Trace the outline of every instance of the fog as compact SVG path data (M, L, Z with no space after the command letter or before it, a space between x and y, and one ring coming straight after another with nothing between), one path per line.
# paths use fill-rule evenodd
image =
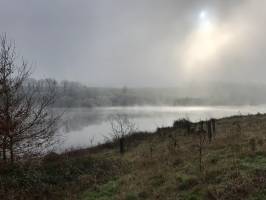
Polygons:
M147 131L152 132L161 127L173 126L174 120L185 118L195 122L206 119L226 117L234 115L249 114L256 114L259 112L266 112L266 108L265 104L260 106L195 106L185 107L181 106L173 107L166 106L156 107L150 106L118 107L82 109L72 109L66 110L64 117L62 121L62 126L60 130L62 137L62 142L57 150L58 152L73 148L75 149L94 145L104 142L112 137L111 126L109 122L110 116L118 114L123 114L127 115L132 123L134 123L137 131Z
M264 82L266 51L265 25L266 17L265 9L266 1L250 0L131 0L126 1L122 0L48 0L44 1L28 0L0 0L0 31L6 33L10 39L15 40L19 55L24 57L32 63L34 70L33 76L38 79L48 77L63 80L79 81L89 86L114 87L121 87L125 85L132 87L161 87L178 86L197 81L201 82L218 81L243 83ZM211 29L204 33L200 32L206 23Z
M266 6L266 0L0 0L0 199L159 199L266 199Z

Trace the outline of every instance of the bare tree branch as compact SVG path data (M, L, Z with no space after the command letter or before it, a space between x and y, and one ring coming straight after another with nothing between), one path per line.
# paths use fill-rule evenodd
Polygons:
M57 122L61 116L54 114L50 108L56 100L56 83L53 81L48 81L43 85L34 83L30 84L28 81L31 74L30 66L23 60L19 65L16 61L15 46L12 42L8 42L6 35L2 35L0 38L0 132L1 146L3 154L3 159L7 159L7 153L8 151L11 162L14 162L14 155L18 156L31 152L37 153L53 143L54 139Z

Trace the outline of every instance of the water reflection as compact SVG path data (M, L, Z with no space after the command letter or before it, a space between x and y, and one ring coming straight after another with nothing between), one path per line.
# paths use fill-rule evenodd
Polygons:
M135 123L139 130L144 131L154 131L157 127L166 126L171 126L174 120L181 118L188 118L193 121L203 120L211 118L217 118L239 114L254 114L259 112L264 113L266 112L266 106L249 106L227 107L223 106L213 107L201 107L197 106L183 107L171 107L167 106L155 107L149 106L141 107L135 106L137 107L118 107L96 108L89 108L67 109L65 111L59 132L64 137L64 141L60 148L60 150L71 148L87 147L104 141L104 138L110 134L110 126L108 122L109 117L114 114L126 114Z

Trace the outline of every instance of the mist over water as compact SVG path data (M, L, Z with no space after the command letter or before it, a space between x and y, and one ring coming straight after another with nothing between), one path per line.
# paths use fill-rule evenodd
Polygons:
M244 114L266 113L266 105L261 105L259 106L143 106L121 107L86 108L80 108L67 109L63 118L61 127L59 131L63 140L58 151L61 151L73 148L83 148L105 142L106 137L110 137L111 132L111 128L108 120L111 115L118 114L126 114L136 125L138 131L154 131L159 127L172 126L174 120L182 118L187 118L193 121L205 120L211 118L218 118L235 115Z

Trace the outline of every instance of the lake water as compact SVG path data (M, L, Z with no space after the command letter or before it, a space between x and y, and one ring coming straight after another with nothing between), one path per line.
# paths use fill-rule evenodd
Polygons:
M177 106L173 107L165 106L146 106L124 107L89 108L70 109L66 109L62 122L62 125L59 131L62 140L59 151L72 148L88 147L105 141L106 137L110 137L111 129L110 124L108 120L111 115L119 113L120 114L126 114L130 120L134 122L138 130L143 131L155 131L157 127L172 126L174 120L182 118L188 118L192 121L197 121L212 118L220 118L222 117L240 114L247 114L266 113L266 105L261 106L189 106Z

